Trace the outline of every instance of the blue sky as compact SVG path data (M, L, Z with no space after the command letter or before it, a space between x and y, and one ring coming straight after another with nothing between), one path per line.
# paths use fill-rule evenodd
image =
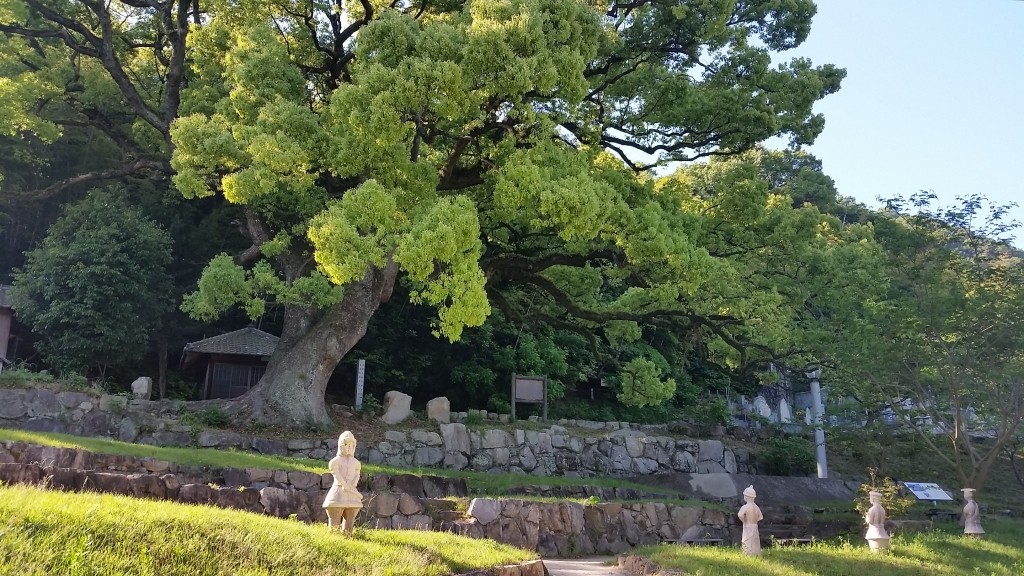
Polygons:
M933 190L944 204L952 203L958 195L980 193L999 203L1018 202L1023 205L1013 211L1013 217L1024 223L1024 55L1024 0L817 0L818 10L806 43L781 57L805 56L817 64L832 63L848 70L841 90L815 106L826 117L826 129L809 150L823 162L824 171L834 179L841 195L851 196L873 208L879 205L875 197L907 196L919 190ZM1017 237L1024 238L1024 231L1018 230Z

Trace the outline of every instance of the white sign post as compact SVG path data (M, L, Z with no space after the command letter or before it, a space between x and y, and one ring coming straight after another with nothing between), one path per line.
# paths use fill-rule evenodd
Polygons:
M357 411L361 409L363 401L365 372L365 359L361 359L357 361L357 378L355 398L355 408Z

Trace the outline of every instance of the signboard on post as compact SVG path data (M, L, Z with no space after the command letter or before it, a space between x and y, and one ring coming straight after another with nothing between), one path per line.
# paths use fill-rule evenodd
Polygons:
M951 501L954 499L950 495L937 484L933 483L905 482L903 484L918 500L937 501Z
M511 396L511 416L512 420L516 420L516 403L518 402L543 404L543 420L547 419L547 376L534 376L520 375L512 373Z

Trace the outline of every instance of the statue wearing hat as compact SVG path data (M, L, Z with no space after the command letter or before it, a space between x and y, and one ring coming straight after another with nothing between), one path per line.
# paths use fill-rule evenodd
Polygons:
M962 515L964 523L964 534L977 538L981 538L985 532L980 523L980 513L978 505L975 501L974 496L977 489L969 488L962 489L966 503L963 509Z
M761 554L761 547L759 533L758 524L763 518L762 512L754 502L756 498L756 492L751 484L743 492L743 496L746 503L742 506L738 512L738 516L743 525L741 543L743 553L746 555L756 556Z
M885 528L886 512L881 503L882 494L876 491L869 492L869 499L872 505L865 516L865 521L868 527L865 537L872 552L885 554L888 550L890 537Z

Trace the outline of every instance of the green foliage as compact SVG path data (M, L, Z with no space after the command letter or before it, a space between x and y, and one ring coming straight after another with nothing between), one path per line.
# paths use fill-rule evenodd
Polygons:
M859 486L857 495L854 500L855 508L860 515L864 516L872 505L869 499L869 493L873 491L881 494L881 502L889 518L897 518L906 515L916 501L912 495L907 495L902 487L890 477L879 478L877 468L868 468L868 481L863 483Z
M834 191L812 158L755 151L758 143L781 136L795 147L812 142L824 125L813 104L837 90L845 73L833 66L775 57L805 41L815 8L810 0L731 2L649 2L628 8L567 0L345 3L345 9L306 0L285 4L214 3L203 8L202 25L192 25L187 1L173 0L183 9L73 3L45 9L15 2L3 15L0 76L20 80L0 89L0 132L16 127L44 137L53 117L89 124L111 151L108 162L133 174L152 172L198 203L214 196L238 208L252 249L214 257L182 308L205 322L239 306L251 317L282 311L285 343L328 348L324 334L341 334L342 349L330 354L285 350L275 358L317 358L323 380L359 337L397 279L402 297L435 310L428 333L477 346L449 351L439 372L466 390L467 401L486 402L513 372L548 375L552 399L587 378L615 379L623 404L640 409L667 403L686 379L691 356L749 383L776 356L798 363L821 355L851 302L871 291L869 233L817 212ZM324 402L285 392L262 397L293 399L267 410L299 423ZM474 343L467 329L484 325L493 306L507 322ZM685 167L657 179L638 157ZM421 357L393 369L408 375L427 370ZM265 381L258 392L294 386L293 377ZM752 150L749 155L705 164L694 160ZM385 364L394 356L360 349L360 354ZM147 157L144 167L123 166L141 150ZM74 45L83 36L103 47Z
M660 404L674 396L676 387L674 379L669 378L664 380L660 379L661 371L652 361L645 358L636 358L624 365L621 377L621 391L617 396L622 403L630 406L641 407Z
M767 448L752 453L755 466L761 474L781 476L800 476L809 474L814 472L816 468L816 460L812 443L804 439L796 437L781 438L777 437L769 440Z
M714 397L705 399L694 404L686 406L683 411L687 418L693 422L702 426L721 425L729 425L732 420L732 413L726 401L721 398Z
M503 395L497 394L492 396L488 399L486 407L489 412L494 412L500 414L511 414L511 406L508 395Z
M16 367L7 368L0 372L0 384L5 387L20 388L27 388L40 383L52 383L56 379L48 371L37 372L21 366L14 366Z
M364 394L360 409L360 413L366 416L371 417L381 414L383 410L383 406L379 400L375 396L368 394Z
M41 346L46 360L63 371L80 372L90 369L102 372L106 367L139 358L146 350L150 335L161 315L170 305L170 280L166 269L171 260L170 241L165 232L125 201L122 191L96 190L79 202L66 206L64 215L54 223L40 247L28 253L26 267L15 274L12 304L19 317L44 338Z
M836 349L843 385L875 411L890 405L903 425L915 430L927 448L958 474L963 485L981 488L1002 447L1012 438L1024 418L1024 357L1019 353L1024 343L1024 260L1004 242L1017 224L1005 221L1006 207L997 206L976 195L960 199L956 206L934 208L934 194L920 193L908 199L888 199L888 211L877 216L874 229L887 255L885 295L859 305L858 319L847 328L847 345ZM977 437L993 437L993 441L977 442ZM936 427L948 432L937 435L933 432Z
M216 406L210 406L196 412L186 411L179 416L182 423L186 425L199 426L215 428L225 428L231 425L232 421L229 415L225 412L223 408Z

